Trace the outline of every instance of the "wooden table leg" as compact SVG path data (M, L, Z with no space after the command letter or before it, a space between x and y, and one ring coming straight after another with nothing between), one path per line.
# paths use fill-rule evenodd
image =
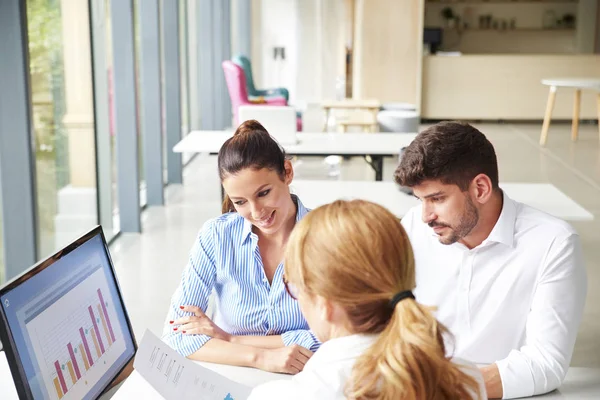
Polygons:
M372 108L373 124L371 130L371 132L376 133L379 129L378 121L377 117L380 110L378 109L380 108L374 108L373 110Z
M578 137L579 118L580 114L581 91L579 88L575 90L574 100L573 113L572 128L571 137L572 141L577 141Z
M543 146L546 144L548 133L551 117L555 101L556 94L556 90L557 90L556 86L551 86L549 92L546 109L540 140L540 145Z
M598 120L599 138L600 140L600 93L598 93L597 96L597 106Z
M330 115L330 109L327 107L324 108L325 112L325 120L323 128L323 132L327 132L328 128L328 124Z

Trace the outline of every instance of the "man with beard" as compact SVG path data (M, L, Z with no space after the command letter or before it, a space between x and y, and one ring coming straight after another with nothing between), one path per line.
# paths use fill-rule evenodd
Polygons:
M517 398L546 393L560 386L568 370L586 298L587 281L579 235L566 222L511 199L499 188L497 159L492 145L481 132L469 125L457 122L442 122L422 131L405 151L395 174L396 183L411 188L421 204L408 212L402 220L414 250L417 274L416 299L421 303L437 307L437 317L454 335L453 355L479 364L485 380L489 398Z

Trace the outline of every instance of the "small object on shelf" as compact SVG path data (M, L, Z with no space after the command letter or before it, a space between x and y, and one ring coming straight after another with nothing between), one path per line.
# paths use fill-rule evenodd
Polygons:
M575 26L576 17L572 14L565 14L562 19L563 25L566 28L574 28Z
M490 14L486 14L488 15L480 15L479 18L479 28L482 29L488 29L492 28L492 15Z
M456 16L453 11L451 7L445 7L441 12L442 17L446 20L446 27L449 28L454 28L456 25L457 14Z
M515 29L516 27L516 18L512 18L510 21L510 29Z
M544 14L543 15L543 25L542 23L543 28L547 29L551 29L555 27L556 26L556 22L557 20L555 12L552 10L546 10Z
M466 7L463 12L462 16L463 26L466 29L475 26L474 16L474 12L473 7Z

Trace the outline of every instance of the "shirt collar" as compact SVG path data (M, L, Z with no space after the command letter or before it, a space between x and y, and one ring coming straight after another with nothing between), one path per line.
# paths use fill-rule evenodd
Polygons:
M517 211L515 201L508 197L506 193L503 190L503 204L501 213L494 227L488 236L483 242L482 245L490 242L502 243L512 248L514 244L514 235Z
M366 351L370 346L374 344L378 337L378 334L355 334L333 339L322 344L317 352L311 358L305 368L310 370L312 367L316 368L325 364L337 362L350 359L355 359Z
M291 194L292 199L297 207L296 219L296 223L298 223L310 210L306 208L300 200L297 195ZM252 234L252 228L253 226L251 222L244 218L243 224L244 223L241 240L241 243L244 243Z

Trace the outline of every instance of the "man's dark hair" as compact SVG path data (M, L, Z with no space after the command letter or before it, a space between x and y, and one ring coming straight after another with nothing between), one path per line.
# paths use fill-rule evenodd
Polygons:
M493 188L498 190L498 170L496 154L492 145L482 132L468 124L454 121L449 121L436 124L422 131L405 150L394 175L395 180L400 186L412 187L416 186L427 180L438 180L445 184L455 184L463 191L467 190L472 180L479 174L485 174L490 178Z

